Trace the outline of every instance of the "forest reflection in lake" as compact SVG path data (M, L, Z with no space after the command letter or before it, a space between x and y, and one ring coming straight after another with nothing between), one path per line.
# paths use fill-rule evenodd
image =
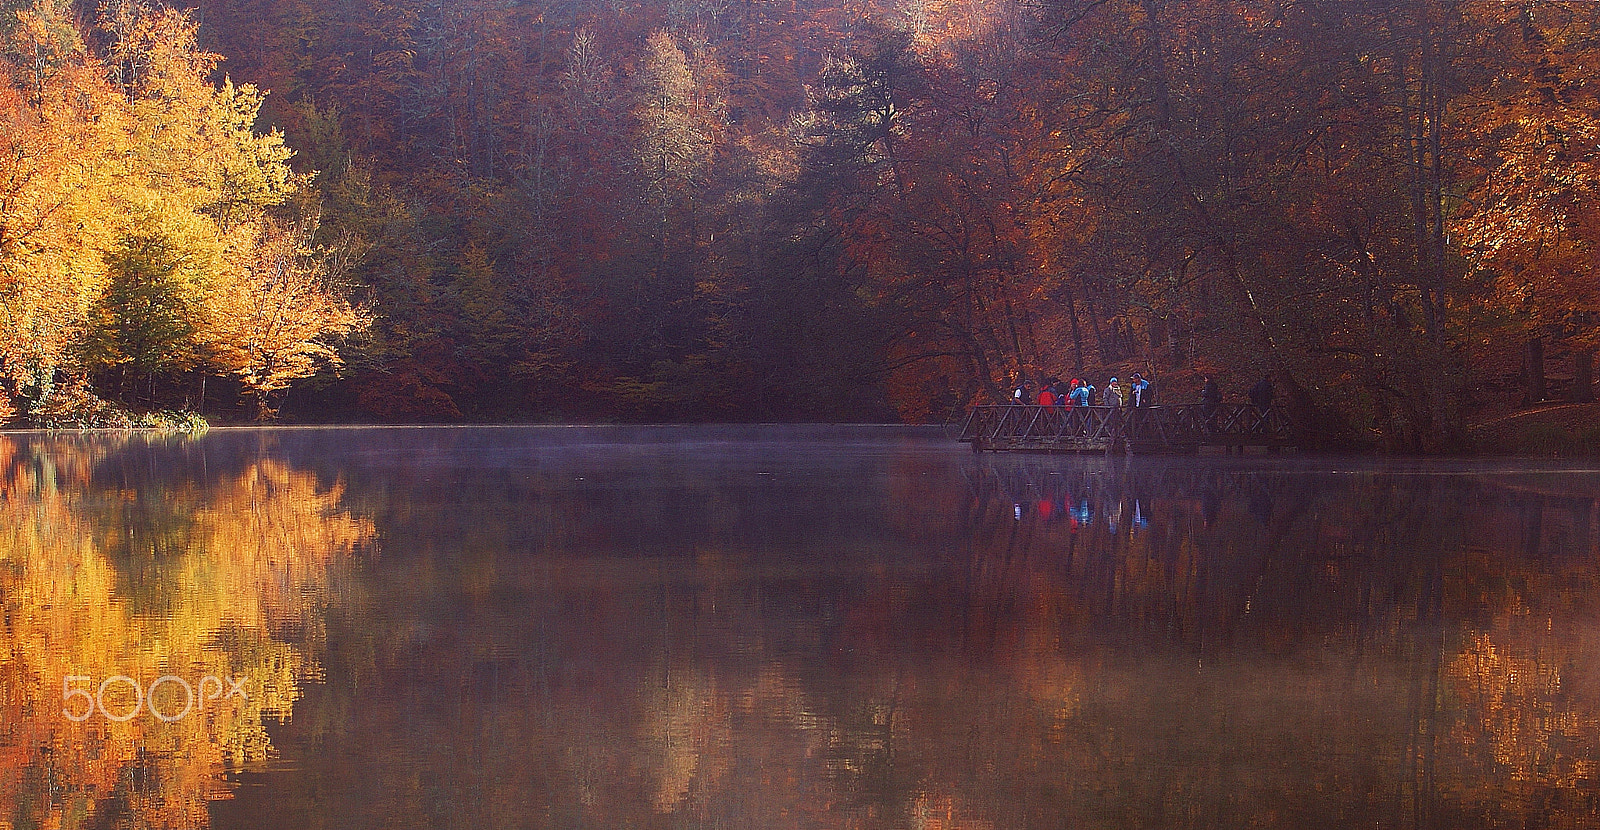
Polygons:
M972 455L935 432L882 427L218 430L200 439L0 435L0 639L0 827L752 827L1455 828L1600 825L1600 472L1533 464L1316 459L1123 459ZM134 690L162 679L245 678L250 696L214 697L181 718L182 686L169 680L134 718Z

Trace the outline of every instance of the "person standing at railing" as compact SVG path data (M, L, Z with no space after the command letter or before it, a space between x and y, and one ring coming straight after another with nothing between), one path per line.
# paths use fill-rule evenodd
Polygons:
M1154 398L1150 382L1139 373L1134 373L1130 390L1133 406L1137 408L1146 408L1153 405Z
M1090 403L1090 386L1084 381L1078 379L1074 379L1070 395L1073 406L1088 406Z
M1275 393L1270 375L1265 375L1248 393L1251 403L1255 407L1257 416L1256 421L1252 428L1252 432L1260 432L1265 430L1268 410L1272 407Z
M1200 406L1202 423L1206 432L1216 432L1216 414L1222 400L1221 392L1215 380L1211 375L1207 373L1204 377L1204 383L1200 395Z
M1252 404L1263 414L1272 406L1275 395L1275 391L1270 376L1263 376L1259 382L1248 393Z
M1124 393L1117 377L1111 377L1104 392L1104 404L1111 407L1121 407L1124 402Z

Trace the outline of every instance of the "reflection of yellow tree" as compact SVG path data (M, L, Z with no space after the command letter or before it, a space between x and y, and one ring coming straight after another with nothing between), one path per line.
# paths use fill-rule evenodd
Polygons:
M1469 815L1499 816L1505 825L1544 821L1559 827L1563 816L1592 818L1592 808L1571 795L1587 791L1600 771L1600 702L1594 699L1593 671L1584 666L1591 652L1573 632L1555 632L1544 626L1519 625L1530 617L1524 612L1467 637L1462 648L1445 667L1447 723L1439 763L1442 788L1450 795L1453 808ZM1485 790L1474 782L1505 781L1504 787ZM1575 682L1564 677L1569 672L1577 677Z
M1452 662L1447 672L1462 703L1477 714L1472 723L1460 722L1451 738L1466 755L1478 755L1507 770L1512 781L1522 783L1555 776L1564 777L1555 765L1558 760L1550 745L1552 737L1577 723L1573 714L1558 711L1554 705L1561 683L1559 668L1530 657L1518 657L1496 647L1489 634L1477 634Z
M730 742L727 699L716 687L713 681L694 672L671 672L663 688L648 690L644 707L645 727L641 734L647 747L653 745L659 754L648 766L658 772L660 778L651 803L657 812L670 814L689 798L692 784L701 792L720 786L727 772L727 755L714 750Z
M317 671L318 603L336 563L372 535L372 525L338 508L343 493L274 461L262 460L210 489L184 484L153 493L96 488L92 476L96 460L111 448L87 442L19 445L0 437L0 587L7 624L0 634L0 804L13 805L0 819L18 826L80 826L124 814L138 826L169 827L204 825L207 801L220 796L219 772L265 755L269 748L263 717L285 717L298 695L298 682ZM174 675L198 687L201 677L244 678L248 697L222 697L171 724L144 714L120 724L95 715L81 724L63 717L63 682L70 676L88 677L91 693L104 678L123 674L147 686L159 676ZM170 683L159 698L164 712L182 712L185 696ZM106 705L120 712L133 708L126 693Z

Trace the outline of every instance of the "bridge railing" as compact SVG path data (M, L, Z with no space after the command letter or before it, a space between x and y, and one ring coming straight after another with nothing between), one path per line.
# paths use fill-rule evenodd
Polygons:
M1227 404L1210 407L1199 403L1143 408L1100 406L1058 407L1014 404L974 406L964 423L959 440L985 446L1002 446L1012 444L1072 444L1129 442L1177 447L1213 443L1281 442L1290 439L1292 425L1283 412L1275 407L1261 409L1249 404Z
M1033 405L991 405L974 407L963 425L960 441L985 443L1058 442L1066 440L1114 440L1123 434L1131 409L1100 406L1057 407Z

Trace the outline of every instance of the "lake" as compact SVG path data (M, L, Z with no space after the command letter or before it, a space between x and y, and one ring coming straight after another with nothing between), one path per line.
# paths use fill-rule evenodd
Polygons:
M790 426L222 429L201 437L0 434L0 830L43 827L284 828L1351 828L1600 827L1600 469L1576 464L1309 457L1123 458L974 454L933 428Z

